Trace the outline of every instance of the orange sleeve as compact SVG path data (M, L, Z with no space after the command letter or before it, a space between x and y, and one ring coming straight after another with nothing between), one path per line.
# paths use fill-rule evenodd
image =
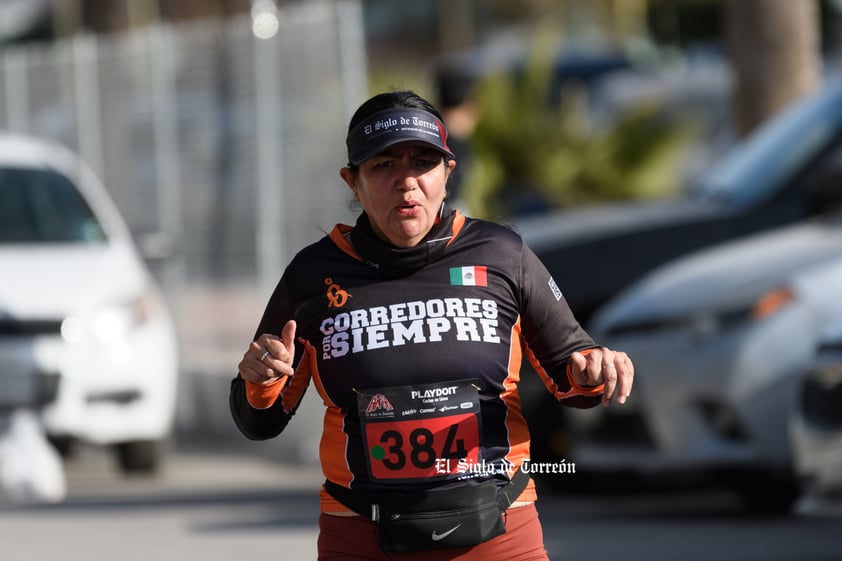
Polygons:
M271 407L277 399L286 385L289 376L284 376L268 384L258 384L248 381L245 382L246 395L249 405L256 409L265 409Z
M596 396L604 393L604 383L597 386L583 386L576 383L572 375L572 363L568 363L566 369L567 378L572 388L581 393L579 395L590 396ZM578 351L583 355L587 355L595 349L584 349L586 350Z

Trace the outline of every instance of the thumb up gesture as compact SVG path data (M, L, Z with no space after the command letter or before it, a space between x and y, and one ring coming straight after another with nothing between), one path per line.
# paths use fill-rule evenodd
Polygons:
M269 384L276 381L280 378L293 375L293 362L295 351L294 345L296 329L296 324L295 320L290 320L283 327L280 337L276 335L265 333L259 336L257 340L250 343L248 348L238 366L240 375L244 380L258 384Z

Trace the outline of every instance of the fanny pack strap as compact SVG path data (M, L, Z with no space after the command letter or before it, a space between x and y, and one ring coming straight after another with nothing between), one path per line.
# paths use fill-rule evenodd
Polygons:
M528 473L524 472L519 468L507 484L497 491L496 500L501 512L509 508L517 499L525 489L530 479Z
M356 513L375 522L379 520L379 513L378 504L372 502L370 493L365 493L347 488L327 480L324 485L325 489L331 496L342 504ZM496 502L502 512L509 508L517 499L527 486L529 479L529 474L518 469L508 483L499 489L496 494Z

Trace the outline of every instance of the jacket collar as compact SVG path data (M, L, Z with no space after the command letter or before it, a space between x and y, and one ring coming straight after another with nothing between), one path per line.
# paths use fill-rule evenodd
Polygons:
M443 202L439 218L425 238L414 247L406 248L397 248L377 237L372 228L368 215L364 211L358 218L355 226L350 233L351 242L356 252L362 260L388 278L400 278L408 275L439 259L456 234L454 222L459 213Z

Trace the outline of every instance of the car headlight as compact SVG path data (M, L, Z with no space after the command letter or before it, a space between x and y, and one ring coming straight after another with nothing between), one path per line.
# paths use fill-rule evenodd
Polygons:
M67 317L61 324L61 335L67 342L74 343L89 339L105 343L111 343L121 340L134 328L148 321L150 316L151 296L149 291L145 291L136 297L128 301L105 306L88 315Z
M692 334L701 339L705 339L719 332L737 328L744 325L748 322L760 322L769 318L795 300L795 293L788 286L771 290L763 294L749 307L742 307L729 310L721 310L697 314L691 324Z
M767 292L758 299L752 308L750 314L751 319L757 321L761 321L771 316L783 308L795 299L795 294L789 287L782 287Z
M694 333L703 336L708 336L716 332L736 328L750 322L760 322L769 318L784 308L795 300L795 293L788 287L782 287L765 292L752 304L748 307L742 307L729 310L723 310L698 314L692 322Z
M664 332L683 331L694 339L703 340L710 338L718 333L743 326L748 322L758 322L767 319L794 301L796 297L794 291L788 287L781 287L766 292L755 301L747 305L718 309L714 307L699 310L686 316L668 317L651 320L621 323L605 329L605 334L611 336L620 336L629 334L642 335Z

